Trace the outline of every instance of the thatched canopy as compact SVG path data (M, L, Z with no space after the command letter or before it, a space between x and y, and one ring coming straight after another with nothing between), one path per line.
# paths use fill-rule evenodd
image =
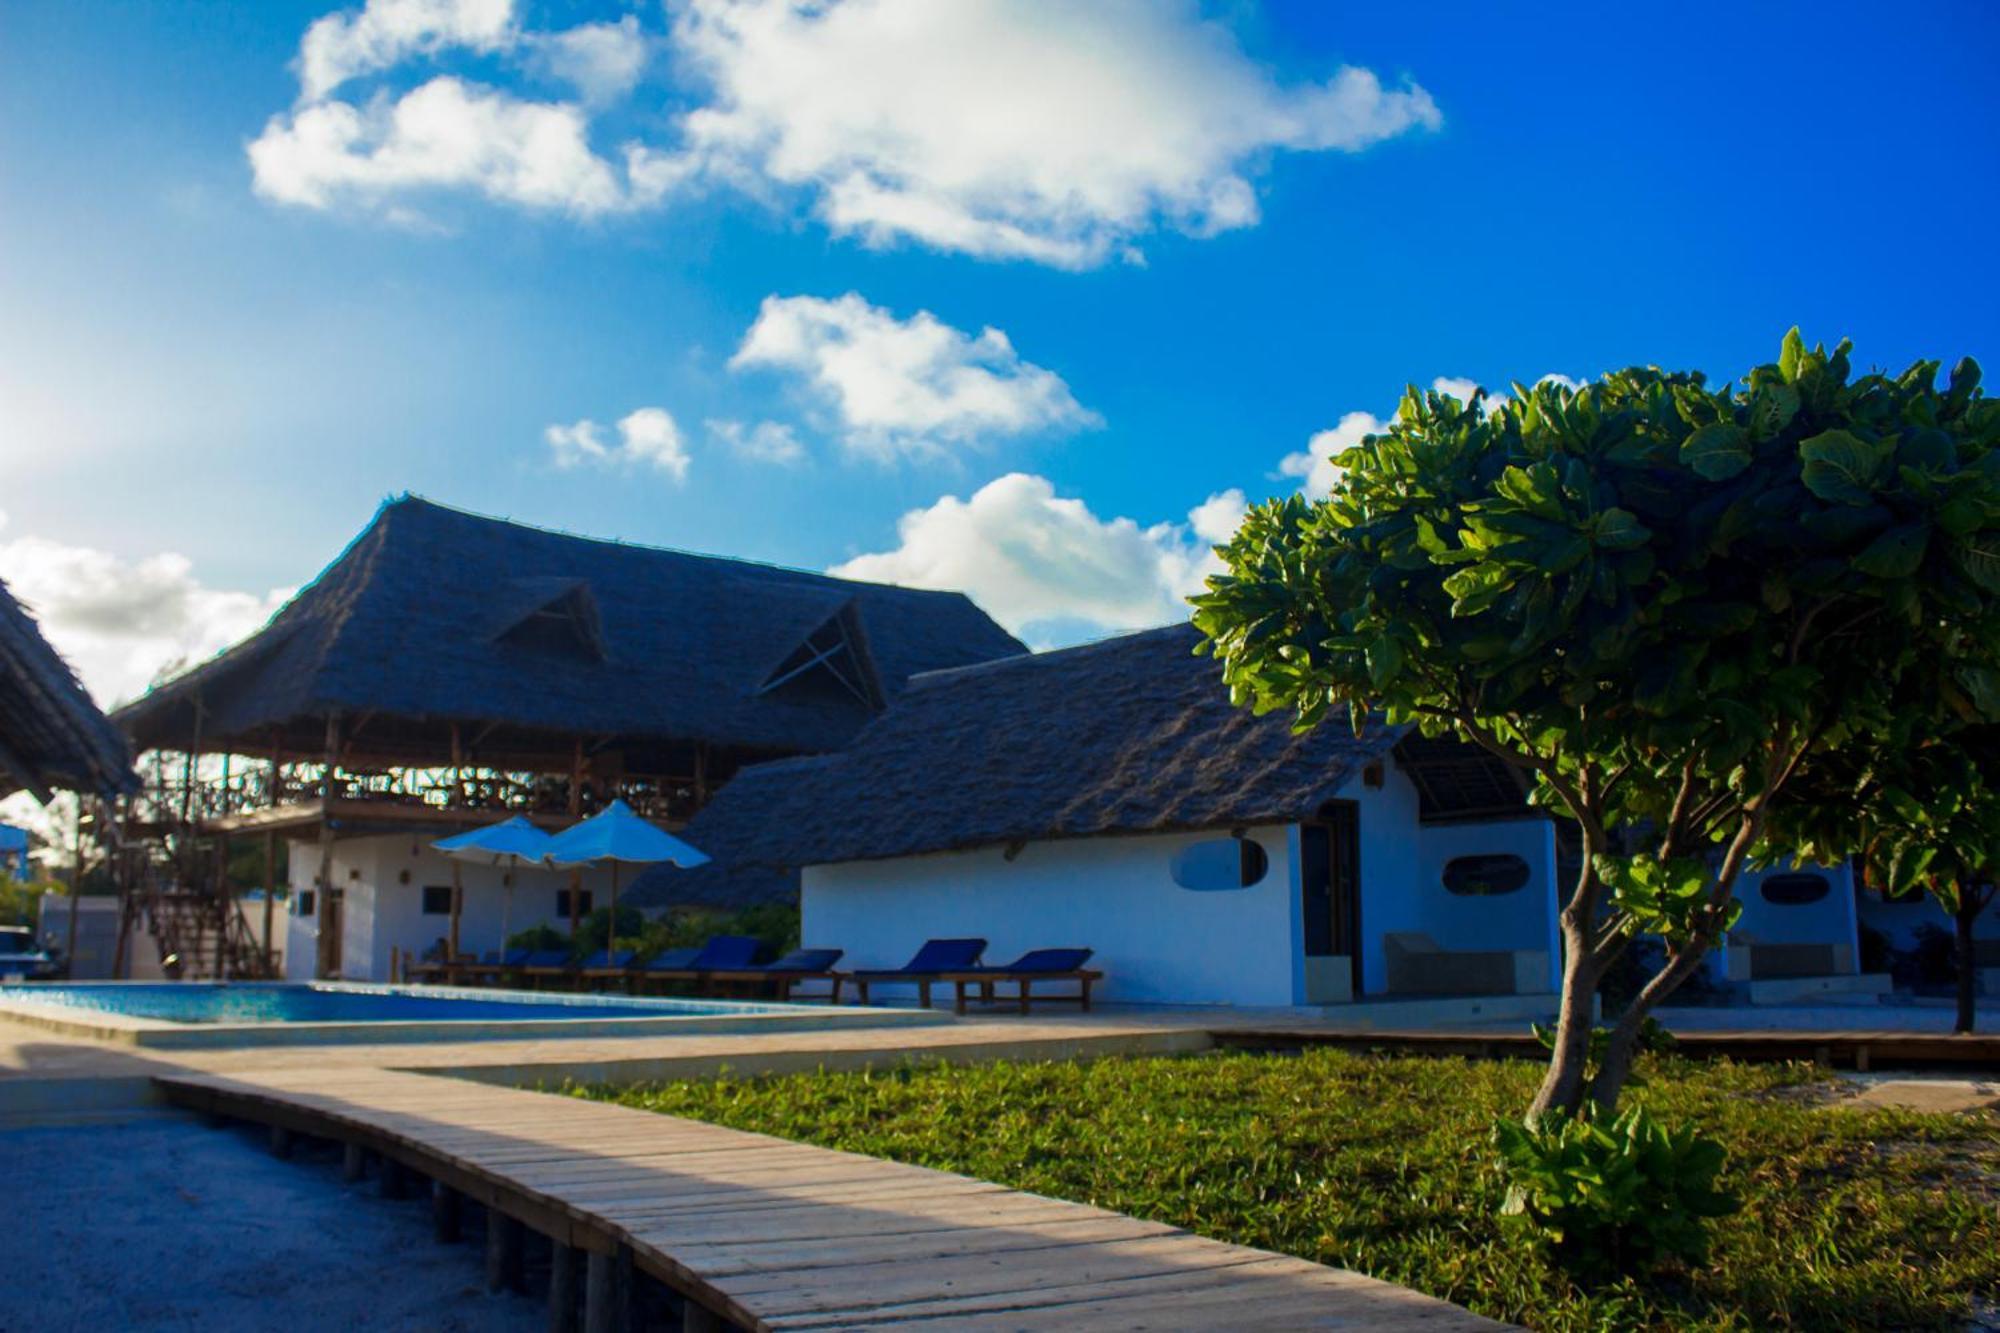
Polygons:
M354 763L441 765L451 726L493 766L527 765L586 736L597 750L615 744L634 771L672 771L692 743L756 756L826 750L847 742L914 673L1021 653L1025 649L961 594L893 588L735 560L579 537L457 511L411 496L386 502L364 532L258 633L209 662L153 690L114 716L141 748L199 749L320 754L329 714L348 719Z
M725 897L733 881L765 897L775 892L769 868L873 859L1055 838L1225 828L1311 819L1368 764L1393 758L1415 778L1430 819L1523 812L1521 789L1497 762L1460 747L1422 748L1405 757L1402 730L1372 725L1359 734L1339 721L1296 735L1288 715L1257 716L1231 704L1213 659L1193 655L1197 635L1179 624L1070 649L918 676L895 705L840 752L755 765L742 771L685 831L716 863L693 874L648 876L631 896L636 904ZM1434 764L1457 776L1451 784L1424 781Z
M22 788L46 803L55 788L106 797L136 789L139 782L131 770L126 744L85 692L68 666L46 641L32 617L0 583L0 796Z

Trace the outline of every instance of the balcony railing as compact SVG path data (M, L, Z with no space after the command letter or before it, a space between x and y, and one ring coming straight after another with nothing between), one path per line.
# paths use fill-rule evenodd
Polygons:
M177 755L173 760L141 765L147 785L132 803L131 814L136 820L163 825L195 823L290 805L319 802L323 792L338 802L357 802L501 818L513 814L566 817L572 812L571 779L566 775L524 773L466 767L356 771L336 767L329 789L323 764L259 765L225 773L218 761L205 757L191 776ZM629 775L613 780L586 776L575 804L585 817L620 798L647 819L678 823L692 817L700 805L696 783L687 779Z

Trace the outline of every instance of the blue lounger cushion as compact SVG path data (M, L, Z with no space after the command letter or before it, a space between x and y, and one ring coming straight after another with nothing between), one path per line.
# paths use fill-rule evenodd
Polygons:
M648 971L679 971L687 969L699 954L701 949L694 947L683 947L663 951L645 964L644 969Z
M710 939L685 969L691 971L719 971L742 970L753 967L764 950L763 942L753 937L718 936Z
M531 951L520 965L532 969L562 969L569 965L570 955L568 950L562 949Z
M1029 951L1011 965L983 967L973 970L987 972L1014 974L1053 974L1074 972L1082 969L1095 952L1088 948L1049 948Z
M962 938L958 939L933 939L926 942L905 966L897 969L875 969L855 974L862 977L872 978L931 975L977 969L987 943L984 939Z
M627 949L614 952L607 950L597 951L586 958L581 966L587 969L624 969L630 966L635 956L635 951Z
M755 970L776 974L780 973L813 975L829 972L844 954L844 950L836 949L797 949L776 961Z

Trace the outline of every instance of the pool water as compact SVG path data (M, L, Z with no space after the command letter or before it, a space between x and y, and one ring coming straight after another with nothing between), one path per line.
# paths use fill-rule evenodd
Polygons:
M720 1001L663 999L605 995L371 985L356 983L244 983L136 983L0 986L0 1002L11 1000L184 1024L253 1024L566 1020L793 1013L797 1006Z

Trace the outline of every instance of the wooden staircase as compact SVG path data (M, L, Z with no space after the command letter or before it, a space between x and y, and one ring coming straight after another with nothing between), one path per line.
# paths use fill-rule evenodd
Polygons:
M189 889L172 877L156 872L143 877L128 900L127 911L135 913L157 945L161 966L173 980L277 980L266 953L258 944L234 897L212 891Z

